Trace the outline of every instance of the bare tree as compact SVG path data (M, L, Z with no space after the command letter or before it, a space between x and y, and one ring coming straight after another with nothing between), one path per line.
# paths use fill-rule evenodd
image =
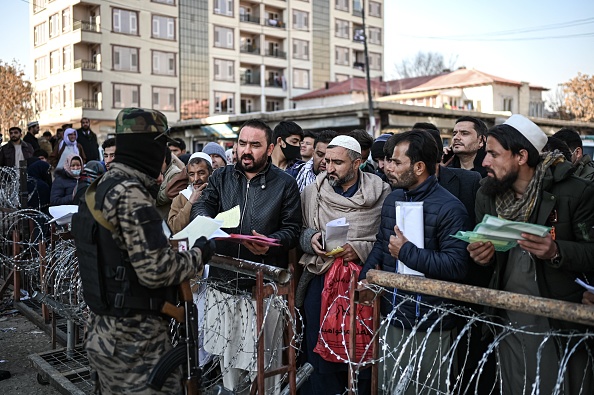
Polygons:
M397 73L400 78L407 78L432 75L440 74L446 70L453 70L457 61L457 56L450 58L447 63L444 61L444 57L442 54L435 52L426 52L420 51L412 58L404 59L400 64L396 64L395 67Z
M13 126L19 126L23 127L34 115L32 104L33 90L31 82L25 79L25 74L21 65L15 60L9 63L0 60L0 127L2 131L2 136L8 137L8 129Z
M565 103L568 111L574 115L577 119L588 122L594 121L594 75L590 76L586 74L582 74L578 72L578 75L564 84L564 93L566 94Z
M564 120L570 120L575 118L567 109L566 104L565 106L566 95L564 91L564 84L559 84L556 88L550 91L547 96L546 101L547 108L550 113L549 118Z

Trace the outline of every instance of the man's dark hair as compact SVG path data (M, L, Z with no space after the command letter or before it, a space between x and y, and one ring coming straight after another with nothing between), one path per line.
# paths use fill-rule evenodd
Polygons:
M182 151L186 149L186 145L182 138L174 138L175 141L170 141L167 143L168 147L173 146L178 148Z
M292 121L281 121L274 129L274 133L273 138L275 146L279 137L284 140L289 137L293 135L299 135L302 141L304 133L301 127L296 123Z
M485 123L481 120L477 118L469 116L465 116L458 118L455 123L456 124L462 122L471 122L474 124L474 128L477 133L478 138L479 137L483 137L487 136L488 130L488 129Z
M417 162L423 162L427 169L429 175L434 175L436 170L438 146L433 136L428 131L420 129L413 129L413 130L391 136L386 142L384 146L384 152L387 158L391 158L395 147L399 144L406 142L408 142L409 146L405 154L409 157L412 165Z
M9 128L9 133L14 130L16 130L20 133L22 134L22 129L18 127L14 126Z
M213 171L211 163L206 160L206 159L199 157L193 157L187 164L187 166L192 165L203 163L205 163L208 171L210 176L211 173L212 174Z
M81 122L85 120L89 121L91 120L87 117L82 117L81 120Z
M103 142L102 147L105 151L106 148L115 147L116 143L115 138L108 138Z
M362 129L355 129L345 134L353 138L360 144L361 150L370 150L373 144L373 137L366 131Z
M338 134L336 131L327 129L320 132L317 135L314 142L314 150L317 145L320 142L327 144L329 144Z
M525 149L528 153L528 158L527 163L529 167L534 168L536 167L539 161L539 153L535 147L516 129L509 125L505 124L495 126L489 130L487 136L495 138L505 150L509 150L513 155L519 155L521 149Z
M52 135L50 131L45 131L43 134L44 137L51 137Z
M307 137L315 139L317 136L319 134L310 130L305 130L303 136L303 138Z
M581 138L579 134L575 129L569 128L562 128L552 136L556 138L565 142L571 151L573 151L577 148L583 148L583 144Z
M434 139L437 145L438 149L437 163L441 163L442 158L443 154L443 148L442 150L443 145L443 141L440 133L437 129L433 129L429 128L430 129L421 129L427 131Z
M266 141L267 145L269 145L273 143L273 132L271 128L262 120L258 119L253 119L246 121L240 128L240 133L243 128L248 127L249 127L261 130L265 132L266 136Z
M562 153L565 158L569 162L571 162L572 153L568 145L562 140L553 136L549 136L547 143L543 148L543 152L552 152L556 150Z
M49 158L49 156L48 152L42 149L38 149L34 151L33 154L34 157L40 157Z
M71 123L66 123L68 124L63 124L61 128L63 131L69 128L72 128L73 124Z
M439 133L439 129L432 123L428 122L418 122L413 125L413 129L419 129L428 131L433 130L438 131Z

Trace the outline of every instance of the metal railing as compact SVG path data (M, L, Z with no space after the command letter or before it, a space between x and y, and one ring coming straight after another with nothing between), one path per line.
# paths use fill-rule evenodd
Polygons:
M241 74L240 77L240 84L243 85L260 85L260 75L254 74Z
M260 18L252 15L246 14L242 14L244 15L240 15L240 20L241 22L245 22L259 24L260 22Z
M79 99L75 99L74 103L74 107L86 109L100 109L100 104L99 102L95 100L78 98Z
M286 59L287 55L286 52L275 49L274 50L266 49L265 54L265 56L279 58Z
M84 31L96 32L98 33L100 32L100 28L99 24L93 22L83 21L74 21L73 26L73 30L77 30L81 29Z
M91 70L100 71L100 64L94 61L92 61L81 59L76 59L73 64L73 69L81 68L84 70Z
M283 28L287 27L286 26L284 22L280 20L276 19L265 19L265 25L272 27Z
M260 54L260 50L257 46L249 44L244 45L240 46L240 52L242 53L246 53L259 55Z

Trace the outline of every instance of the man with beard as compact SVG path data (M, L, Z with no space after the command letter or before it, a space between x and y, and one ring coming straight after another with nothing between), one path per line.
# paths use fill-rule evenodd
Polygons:
M33 156L34 150L31 145L21 139L22 135L22 130L18 127L11 127L9 130L9 136L10 140L3 146L0 149L0 166L10 166L12 167L19 166L20 161L25 160Z
M297 180L298 187L300 192L303 192L306 186L314 182L317 175L326 170L326 164L324 160L327 147L331 140L337 136L337 132L330 130L324 130L318 134L314 142L314 153L312 158L306 162L300 162L285 171Z
M467 116L463 116L457 120L453 130L452 146L444 150L444 157L445 165L451 167L477 171L484 177L486 176L486 171L481 164L485 154L484 142L486 137L487 128L484 122L477 118Z
M576 169L574 175L591 181L594 181L594 162L591 157L583 152L583 144L580 135L576 130L569 128L562 128L552 136L559 139L567 144L571 153L571 161Z
M405 266L429 278L448 281L460 281L465 277L468 267L468 255L465 242L452 237L457 231L464 230L467 222L467 213L463 204L440 185L435 176L438 147L433 137L425 130L414 130L391 136L386 143L384 149L386 155L385 172L394 190L386 199L382 208L381 221L376 240L361 272L360 279L365 279L367 271L379 265L380 269L389 272L405 272ZM442 298L399 290L388 289L382 298L381 312L384 317L393 314L387 328L380 328L380 333L385 333L387 347L384 351L384 360L380 369L380 382L383 393L392 393L398 385L407 394L424 393L430 388L441 393L449 393L447 383L449 364L442 361L443 354L449 350L455 338L456 318L452 315L442 316L431 312L432 308L446 303ZM408 240L395 223L395 202L423 202L424 248L420 248ZM399 349L407 338L406 350ZM398 366L394 355L401 356ZM414 371L403 374L406 368ZM420 381L414 381L414 377L419 377Z
M273 164L280 169L284 170L290 167L294 164L301 158L300 149L300 145L304 134L302 128L296 123L292 121L281 121L274 129L274 137L273 135L274 148L271 155Z
M90 119L84 116L81 120L81 128L77 130L77 139L78 143L82 146L87 158L85 159L88 161L95 160L99 161L99 146L97 136L90 128Z
M38 121L32 121L27 124L27 132L24 137L23 140L33 147L33 151L34 150L40 149L40 148L37 137L35 136L39 133L40 127Z
M476 205L477 221L487 213L509 220L551 226L552 230L543 237L523 233L518 245L507 252L495 252L492 242L476 242L468 245L468 251L477 264L492 265L494 269L490 287L495 289L580 303L583 291L575 281L576 277L592 281L594 277L594 235L592 231L594 223L594 186L590 182L574 176L572 165L563 158L562 154L549 152L540 154L547 141L545 133L535 124L521 115L512 115L504 124L495 126L488 133L486 148L487 153L483 162L488 174L477 194ZM560 384L562 393L577 394L581 388L593 388L590 351L585 343L576 347L575 341L555 336L556 342L542 334L555 330L586 331L582 325L499 309L501 320L523 330L513 332L499 344L499 361L502 368L502 394L517 394L523 387L528 394L539 376L540 393L552 393L556 384ZM568 361L560 361L574 345L576 348ZM561 362L567 362L560 377ZM564 381L557 383L558 377Z
M238 227L222 229L229 234L262 235L279 240L280 247L271 247L247 240L240 244L222 240L217 242L217 253L284 268L288 267L288 251L297 244L302 223L300 200L296 182L292 177L272 164L271 157L274 147L271 128L260 120L249 120L241 127L238 138L237 163L219 169L212 174L201 197L192 207L191 220L200 215L214 218L217 214L239 206L241 219ZM254 361L258 331L251 330L255 325L255 306L250 292L255 283L253 279L242 278L234 272L211 267L208 279L225 285L217 289L210 287L207 292L204 343L205 350L215 355L220 355L220 360L224 386L242 393L250 384L256 374ZM270 304L265 325L264 332L282 336L280 313L273 305L273 297L265 301ZM280 338L268 335L265 347L277 349L280 345ZM273 359L264 362L271 370L280 363L280 353L272 353ZM229 344L235 345L240 344L243 352L230 355ZM270 387L279 376L267 379L266 389Z
M343 258L344 262L354 262L358 264L365 262L374 242L380 220L380 211L383 202L390 192L389 186L373 174L362 172L359 168L361 161L361 147L354 138L347 136L338 136L331 141L326 149L325 160L327 172L318 174L314 182L306 187L302 194L303 228L300 239L300 244L304 253L299 262L304 268L297 291L298 296L305 292L304 302L305 324L305 349L307 361L315 368L303 390L306 394L317 395L344 393L348 385L348 364L324 361L314 350L317 343L320 326L321 306L321 299L326 273L333 264L336 257ZM341 247L345 250L329 258L322 242L322 238L326 231L326 223L345 216L350 225L347 243ZM370 369L365 369L358 377L358 395L370 394Z

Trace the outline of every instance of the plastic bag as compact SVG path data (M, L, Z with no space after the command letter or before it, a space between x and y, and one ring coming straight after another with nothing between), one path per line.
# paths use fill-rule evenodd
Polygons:
M351 279L351 273L355 271L355 281L357 281L361 267L352 262L344 263L342 258L336 258L332 266L326 275L322 293L320 321L321 325L317 344L313 351L320 355L325 361L344 363L350 360L348 353L351 314L349 296L349 286ZM372 360L372 350L370 345L372 338L372 317L373 311L372 307L355 303L356 315L355 359L350 361L359 363Z

